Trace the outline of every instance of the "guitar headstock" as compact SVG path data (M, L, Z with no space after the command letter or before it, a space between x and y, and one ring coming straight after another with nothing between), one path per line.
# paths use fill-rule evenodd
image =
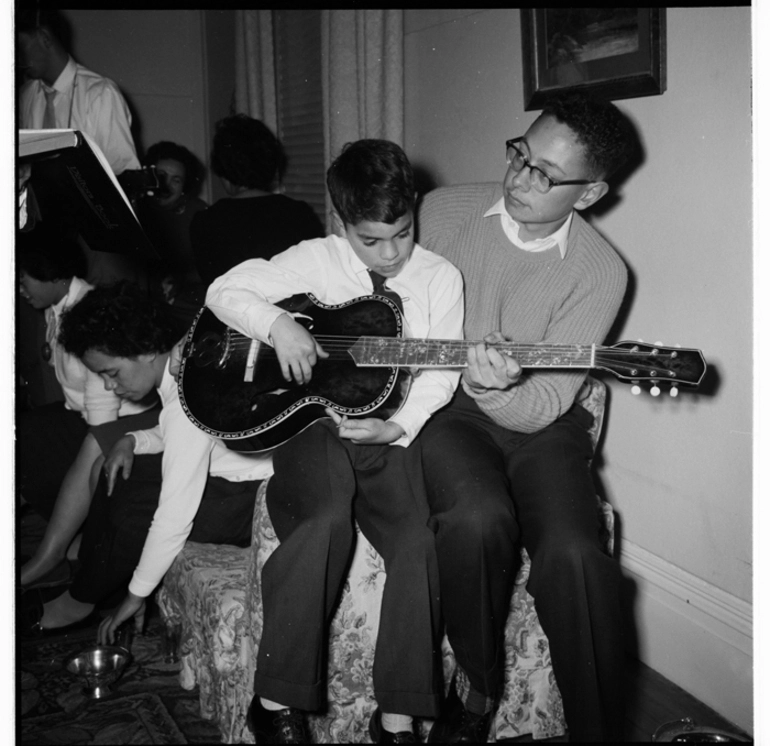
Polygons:
M646 382L652 385L650 392L654 396L659 396L663 384L671 385L670 396L676 396L680 385L695 388L701 383L706 371L706 362L701 350L678 347L666 347L659 344L646 344L642 342L623 341L610 347L597 348L595 355L595 363L596 367L610 372L623 381L633 384L632 393L638 394L641 389L639 385Z

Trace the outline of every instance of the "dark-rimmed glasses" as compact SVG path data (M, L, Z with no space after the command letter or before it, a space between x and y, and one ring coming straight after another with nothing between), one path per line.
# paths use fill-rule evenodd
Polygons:
M594 182L590 180L567 180L557 181L548 176L546 173L536 166L533 166L528 159L516 145L524 139L523 137L506 140L506 159L509 167L518 173L525 167L529 168L529 176L531 185L539 192L544 194L550 191L554 186L569 185L586 185Z

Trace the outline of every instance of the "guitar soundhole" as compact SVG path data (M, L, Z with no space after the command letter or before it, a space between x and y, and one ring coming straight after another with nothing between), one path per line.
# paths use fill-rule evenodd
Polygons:
M212 332L206 332L195 344L192 357L197 367L204 367L213 364L222 364L224 360L224 352L222 336L220 334Z

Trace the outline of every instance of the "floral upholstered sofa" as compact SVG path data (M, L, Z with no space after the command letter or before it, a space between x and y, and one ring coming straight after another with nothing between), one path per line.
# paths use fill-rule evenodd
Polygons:
M245 723L253 692L253 675L263 622L260 571L278 543L265 505L266 483L259 488L254 517L252 546L246 549L188 542L167 574L156 596L163 618L182 623L182 635L180 684L187 690L199 686L201 717L217 720L224 743L253 743L255 739ZM371 675L385 573L382 560L360 532L349 576L329 632L328 712L309 718L314 742L349 743L369 742L368 721L375 707ZM564 734L565 730L561 700L551 667L548 642L538 622L533 600L525 589L530 563L523 548L523 562L517 578L506 628L505 688L490 731L490 741L530 734L536 740ZM606 385L589 377L579 400L596 418L591 434L595 447L602 427L606 394ZM446 637L442 643L445 684L450 683L455 663ZM598 504L607 529L607 551L612 552L613 515L609 504ZM431 723L425 720L421 725L426 733Z

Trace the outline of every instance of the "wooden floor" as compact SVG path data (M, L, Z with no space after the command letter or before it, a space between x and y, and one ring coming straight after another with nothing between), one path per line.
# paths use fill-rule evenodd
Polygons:
M699 725L715 728L749 738L746 733L676 685L641 662L629 659L627 667L626 686L626 742L650 742L655 731L664 724L690 717Z

